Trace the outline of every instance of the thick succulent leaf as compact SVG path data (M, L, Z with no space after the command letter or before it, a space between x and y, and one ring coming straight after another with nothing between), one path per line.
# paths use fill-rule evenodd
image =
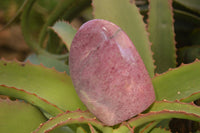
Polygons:
M48 17L48 18L45 24L44 24L42 29L41 30L39 38L39 42L40 46L42 46L46 36L48 27L53 25L60 17L64 15L64 17L66 20L70 20L71 19L80 12L91 3L91 0L64 0L60 1Z
M200 13L200 8L199 4L200 6L200 1L198 0L173 0L176 2L189 9L193 11L195 11L199 13Z
M63 21L59 21L55 23L51 28L55 31L65 44L68 50L70 50L70 47L73 39L76 33L76 32L75 28L71 27L73 26L71 25L67 22Z
M167 130L169 130L169 123L171 119L165 119L163 120L157 120L147 123L136 128L135 127L135 132L138 133L138 132L141 133L150 133L150 131L154 128L163 128Z
M189 119L195 121L200 121L200 107L197 106L193 104L190 104L178 102L160 101L159 102L155 102L152 106L148 111L148 113L137 115L139 116L135 117L128 121L128 122L132 127L136 127L143 124L156 120L166 119L175 118Z
M152 79L156 95L156 99L159 101L164 99L169 100L171 101L184 99L188 101L189 102L196 100L200 98L200 68L200 62L198 61L195 62L190 64L184 65L181 66L175 69L169 71L163 74L159 75Z
M152 50L154 54L153 56L155 60L156 69L155 72L160 73L167 71L169 68L173 68L176 67L176 50L175 45L174 30L173 23L172 4L172 0L150 0L150 6L149 17L148 30L150 34L150 40L152 43Z
M6 95L11 97L15 97L16 98L25 100L30 103L38 107L40 107L43 111L48 112L49 115L50 113L50 116L54 116L60 113L63 113L63 111L55 105L47 101L46 99L42 98L35 94L22 89L18 89L14 87L9 87L4 85L0 85L0 94Z
M135 128L134 129L135 132L138 133L150 133L151 130L156 127L156 125L161 121L159 120L155 120L157 121L153 121L145 124L137 127Z
M66 59L66 55L60 55L52 54L46 51L40 47L35 39L34 39L32 34L33 34L30 29L30 28L34 27L30 25L32 24L30 20L31 19L29 19L31 15L30 16L31 10L33 6L36 1L37 0L29 0L26 6L25 7L24 11L22 12L21 21L21 27L23 35L27 45L29 45L30 48L38 54L42 54L47 55L53 58L55 58L61 60ZM45 29L45 36L46 34L46 27ZM61 3L64 5L66 4Z
M53 58L48 57L48 56L43 55L39 55L33 54L29 56L26 60L26 61L30 61L31 63L39 65L39 64L43 64L45 67L52 68L54 67L57 71L62 72L66 72L69 76L69 69L68 65L66 65L63 61L57 60Z
M94 115L87 111L84 111L78 110L76 111L68 111L53 118L48 120L48 121L40 125L33 133L39 133L48 132L53 130L59 127L69 124L88 124L88 123L94 126L100 130L103 130L104 126L103 124L96 120L96 116L95 118Z
M187 21L194 24L198 26L200 25L200 17L194 14L184 11L176 9L173 9L174 13L174 17L177 18L179 18L180 20L180 18L184 20L185 21Z
M80 100L74 88L70 77L65 73L60 73L53 69L46 68L43 66L34 65L30 63L8 62L1 60L0 63L0 85L4 85L9 88L9 87L13 87L18 89L7 90L3 90L5 89L3 88L0 89L0 93L4 95L9 95L13 97L17 96L18 98L22 98L30 95L27 94L31 94L36 96L34 98L40 97L45 101L51 104L55 105L59 108L63 110L76 110L77 108L86 109L86 108ZM34 102L38 100L39 99L30 99ZM18 91L20 94L14 92ZM25 93L22 92L27 92Z
M183 113L185 109L185 112L193 114L198 115L200 114L200 107L195 105L196 104L190 103L185 103L177 101L173 102L164 100L165 101L158 101L153 104L148 111L148 112L165 110L176 111L183 111Z
M130 38L137 49L144 62L149 73L152 78L154 75L154 68L152 56L152 53L150 49L150 43L148 39L148 35L146 31L144 21L143 23L142 17L134 3L135 2L130 2L130 0L93 0L94 12L94 17L100 19L104 19L113 22L124 30Z
M134 119L131 119L130 124L131 126L136 127L141 125L145 123L147 123L151 121L157 120L168 119L175 118L184 119L188 119L199 122L200 120L199 114L198 116L191 114L190 114L183 112L178 111L174 111L162 110L164 111L152 112L142 115L141 114L139 118L139 116Z
M46 121L46 119L40 111L35 107L29 104L22 101L16 100L17 101L12 101L8 99L0 99L0 132L3 133L29 133L33 131L42 123Z

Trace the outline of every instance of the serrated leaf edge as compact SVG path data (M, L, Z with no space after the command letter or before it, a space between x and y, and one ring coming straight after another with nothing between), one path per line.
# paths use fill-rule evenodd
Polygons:
M200 91L198 92L196 92L187 97L180 99L180 101L185 102L185 100L188 101L186 100L193 96L198 95L200 95Z
M172 21L173 25L175 21L174 16L172 4L174 2L172 0L168 0L168 3L170 8L170 12L172 15L172 19L171 17ZM172 32L174 33L173 36L173 42L175 45L175 51L174 55L176 60L177 58L177 53L176 55L177 51L176 45L177 43L175 39L175 35L176 36L174 27L172 24ZM147 31L150 44L151 48L152 46L153 44L150 40L150 34L148 30L148 27L147 27L150 21L149 17L148 17L147 22L148 23L144 25L146 25L146 31ZM157 61L153 58L154 68L154 73L157 67L155 64L156 62ZM154 56L154 52L152 51L152 47L151 49L152 53L152 57L155 57ZM148 10L147 15L148 16L150 15L150 11ZM150 4L148 5L148 9L151 9L150 8ZM155 76L153 78L159 74L157 73L155 73ZM150 1L152 0L148 0L148 3L150 3ZM176 64L177 66L177 62L175 62ZM169 69L171 69L170 67Z
M6 85L0 84L0 86L7 88L13 89L27 94L30 95L31 95L46 103L47 104L52 106L58 110L58 112L63 113L61 112L65 112L59 108L59 107L52 103L41 97L34 93L30 93L30 92L23 90L25 89L21 89L14 87L10 87ZM34 101L30 102L29 103L36 106L38 105L33 103L35 102ZM21 98L24 100L27 100L25 99ZM14 95L13 97L15 97Z
M58 71L54 68L56 67L53 67L49 68L45 66L41 63L39 65L31 63L28 59L26 62L23 62L19 61L15 58L12 60L6 60L6 59L2 57L0 60L0 62L4 61L3 62L6 67L7 63L16 63L22 66L23 67L27 66L26 65L26 64L38 67L39 66L43 67L42 68L50 70L60 74L63 74L69 76L66 72L67 71L61 72Z
M199 118L200 121L200 116L193 113L187 113L183 111L177 111L167 110L163 110L161 111L154 111L144 114L140 114L136 117L131 119L129 122L129 124L135 127L139 126L140 125L142 124L131 124L131 122L136 121L138 119L143 118L141 117L153 116L157 116L158 118L156 119L154 119L155 120L159 119L159 115L160 113L160 115L165 114L177 114L188 115ZM149 121L146 122L150 122L150 119ZM151 121L153 121L153 119L152 119ZM177 118L179 118L178 116Z
M47 129L45 129L44 133L50 132L52 130L63 125L68 124L79 123L86 124L97 125L101 128L103 128L104 124L97 120L98 119L94 116L91 118L87 118L82 115L79 115L81 116L77 118L73 118L69 117L65 120L54 125ZM72 113L81 113L79 114L84 113L82 114L86 113L90 113L92 115L88 110L84 111L83 111L79 109L75 111L67 111L63 113L58 115L55 117L51 118L47 121L44 123L40 124L40 126L32 133L36 133L46 124L47 124L52 121L64 115Z
M69 44L66 43L63 39L63 37L52 27L57 23L66 23L70 25L71 25L72 28L77 31L79 29L77 29L67 21L63 20L59 20L55 22L53 26L49 27L49 29L53 30L58 36L60 39L61 41L62 39L62 41L70 52L70 49ZM72 40L73 40L73 39L72 38Z
M188 66L192 64L199 63L200 63L200 60L199 59L195 59L195 61L191 63L186 64L182 63L181 64L179 67L173 68L169 68L168 71L165 72L160 74L158 73L156 73L154 77L151 79L156 79L154 78L164 75L169 72L172 71L176 71L176 70L185 66Z
M166 113L175 114L189 115L191 116L198 117L200 120L200 115L199 115L192 113L188 113L184 111L176 111L172 110L162 109L163 110L155 111L151 111L151 110L148 112L144 114L139 114L135 117L129 120L128 123L132 128L139 126L141 123L139 124L137 123L131 124L131 122L134 122L139 119L143 117L152 116L162 114L168 114ZM192 106L200 108L200 107L194 104L193 102L189 103L184 103L177 100L173 102L174 101L161 100L163 101L157 101L154 103L177 103L185 105L192 105ZM156 119L152 119L151 121L147 121L147 122L151 122L155 120L158 120Z

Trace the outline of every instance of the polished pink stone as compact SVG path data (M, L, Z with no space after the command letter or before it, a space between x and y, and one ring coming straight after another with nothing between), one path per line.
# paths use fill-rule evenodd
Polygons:
M114 24L108 21L104 20L95 19L88 22L82 25L75 36L71 46L69 59L70 73L73 83L78 94L80 98L90 111L100 120L107 125L111 126L122 122L140 113L146 109L154 102L155 98L154 90L152 84L152 83L144 64L134 45L124 31Z

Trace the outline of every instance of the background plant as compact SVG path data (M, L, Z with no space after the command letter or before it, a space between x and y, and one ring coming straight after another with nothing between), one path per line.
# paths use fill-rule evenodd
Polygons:
M7 23L6 28L12 23L20 24L23 35L27 44L34 53L27 57L24 62L0 60L0 94L3 95L0 101L0 131L3 132L68 132L133 132L173 132L177 131L182 132L199 132L200 108L192 102L197 104L200 97L199 89L200 83L200 62L195 59L200 57L199 39L200 33L199 29L200 23L200 4L199 0L172 0L139 0L135 1L121 0L65 0L53 1L42 0L38 1L34 0L16 1L11 0L0 2L1 8L5 10L5 20ZM152 79L156 95L156 101L151 107L141 114L122 124L111 127L106 126L95 118L86 108L79 99L74 89L69 75L68 60L68 54L71 42L77 30L70 24L73 19L78 17L82 23L94 18L106 19L118 25L128 34L141 56ZM12 19L6 14L13 1L19 10ZM179 121L178 127L174 127L174 123L182 119L193 120L185 122L190 124L182 126ZM175 120L171 118L180 118Z

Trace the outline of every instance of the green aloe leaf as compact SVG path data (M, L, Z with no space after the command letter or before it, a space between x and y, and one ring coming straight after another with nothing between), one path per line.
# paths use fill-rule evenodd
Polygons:
M199 13L200 13L200 8L199 4L200 6L200 1L198 0L173 0L176 2L189 9L193 11L195 11Z
M176 118L188 119L199 122L200 120L200 107L196 106L197 105L192 104L177 102L161 101L157 101L159 102L155 102L148 111L148 113L142 114L139 115L135 117L128 121L128 122L132 127L136 127L152 121L165 119Z
M14 16L8 21L6 25L1 28L0 27L0 31L1 31L8 27L13 23L14 23L16 19L20 16L21 12L25 9L24 8L27 4L29 0L24 0L23 4L22 4Z
M20 89L13 87L9 87L4 85L0 85L0 94L6 95L12 97L25 100L26 101L32 104L33 105L34 105L41 108L43 111L48 112L48 116L50 113L50 116L54 116L58 114L63 113L63 110L62 110L56 106L57 105L51 103L45 99L40 97L34 93L29 92L22 89Z
M26 61L30 61L31 63L39 65L40 64L42 64L46 67L50 68L54 67L57 71L62 72L66 72L69 76L69 66L64 63L63 61L57 60L53 58L43 55L39 55L33 54L29 56L26 60Z
M156 96L156 100L161 100L165 99L170 101L179 100L184 100L190 102L196 100L200 98L200 74L200 62L198 61L195 62L190 64L184 65L181 66L175 69L173 69L163 74L159 75L152 79L152 80L154 87Z
M29 133L33 131L42 123L46 121L46 119L42 113L35 107L29 104L22 101L16 100L17 101L12 101L9 99L0 99L0 132L3 133Z
M39 42L40 46L43 46L43 43L45 39L47 32L48 27L51 26L62 16L67 20L69 20L75 17L75 15L76 15L82 11L83 9L89 5L90 5L91 1L92 0L61 0L57 5L55 8L48 17L48 18L42 29L40 33Z
M45 39L47 32L48 27L53 25L64 13L67 10L71 9L70 7L74 4L72 3L76 1L72 0L70 0L64 1L66 0L61 0L54 9L48 17L48 18L45 24L44 24L42 29L40 33L39 39L39 43L42 48L43 44L43 43Z
M134 131L137 133L150 133L151 130L156 127L156 125L161 121L159 120L155 120L157 121L150 122L135 128Z
M97 121L93 114L89 113L91 112L78 110L76 111L68 111L55 117L40 125L33 133L42 133L51 131L55 130L55 129L68 124L88 124L88 123L94 126L100 130L102 130L104 129L104 125L101 122Z
M67 22L63 21L59 21L55 23L51 28L55 31L65 44L68 50L70 50L70 47L73 39L77 31Z
M150 6L149 17L148 30L150 34L150 40L152 43L152 50L154 54L153 56L155 60L156 70L157 73L161 73L166 71L170 68L172 68L176 67L176 52L175 43L173 22L172 7L172 0L150 0Z
M27 4L24 8L24 11L22 12L21 21L21 27L23 35L27 45L29 45L29 46L34 52L38 54L42 54L56 59L62 60L67 58L66 55L60 55L52 54L46 51L39 46L37 42L33 37L32 32L31 33L30 28L32 23L29 18L30 18L31 15L30 15L32 8L36 1L37 0L28 0ZM46 34L46 29L45 31L45 36Z
M154 66L152 57L152 53L150 47L150 43L148 39L148 35L146 31L144 22L143 21L142 17L139 12L139 11L134 3L129 0L93 0L94 12L94 17L100 19L104 19L113 22L124 30L130 38L137 49L144 62L149 73L152 78L154 75Z
M0 63L0 84L1 86L5 86L4 88L0 87L0 94L7 95L14 97L16 96L21 99L25 98L31 100L33 104L39 103L42 104L40 99L50 105L55 105L57 108L56 112L53 111L55 110L51 110L52 115L55 115L62 112L61 110L75 110L78 108L82 109L86 109L86 108L80 100L74 88L70 77L65 73L57 72L57 71L53 69L45 68L44 66L34 65L30 63L9 62L1 60ZM42 108L42 106L39 106L44 110L47 108ZM29 96L33 98L33 99L29 98ZM59 113L57 110L60 109ZM5 89L7 88L12 88L10 89ZM51 108L53 107L48 107Z
M177 9L173 9L174 13L174 17L177 18L181 19L190 23L192 22L194 24L198 26L200 25L200 17L194 14L184 11Z

